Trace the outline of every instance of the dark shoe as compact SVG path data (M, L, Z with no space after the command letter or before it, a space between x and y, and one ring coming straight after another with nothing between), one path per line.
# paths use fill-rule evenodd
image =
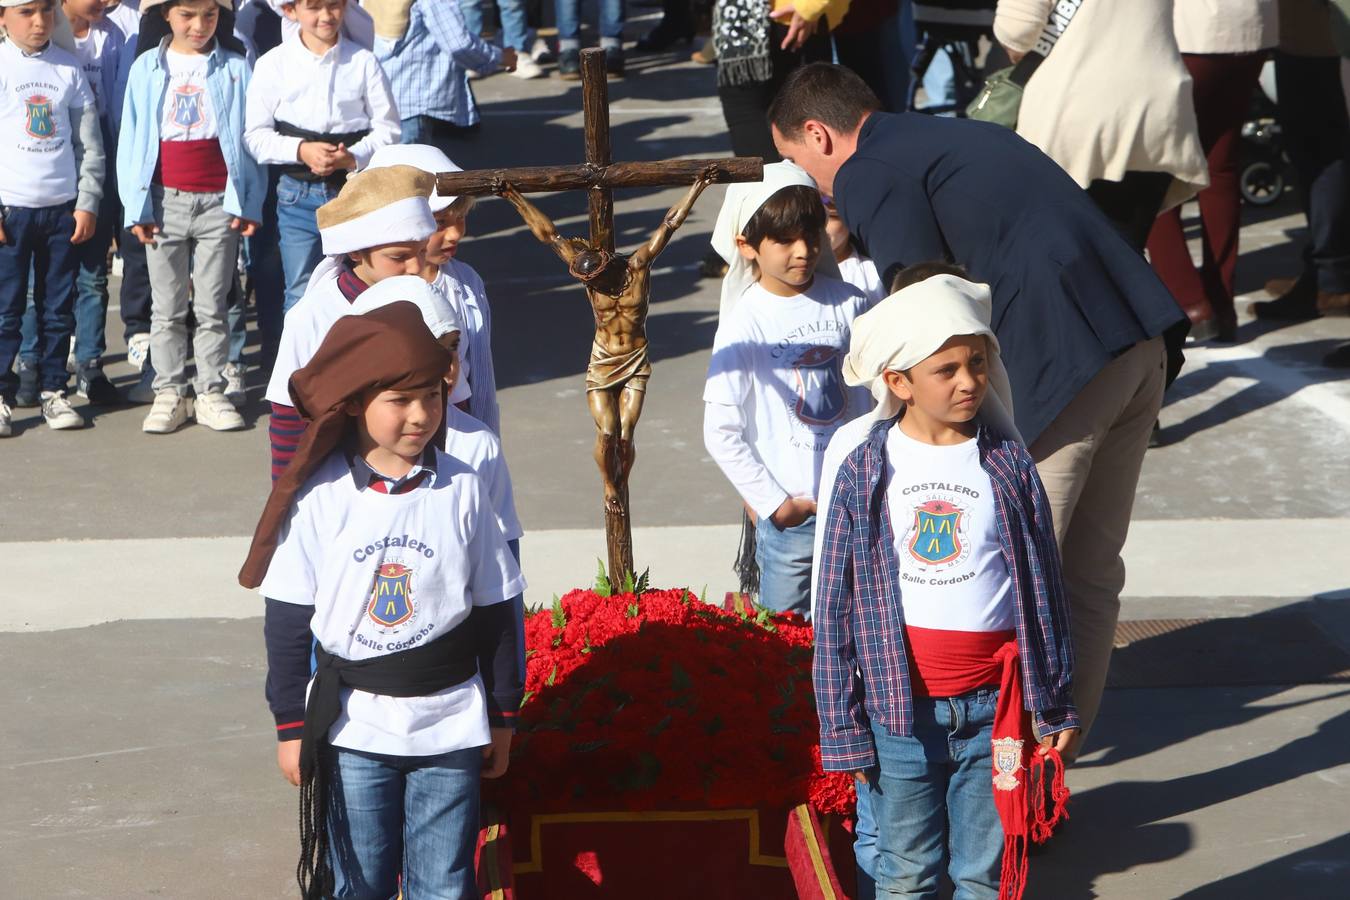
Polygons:
M1350 315L1350 292L1334 292L1318 291L1316 299L1316 309L1322 315Z
M605 67L607 76L614 78L623 78L625 74L625 62L622 49L618 47L605 47Z
M1222 343L1234 343L1237 339L1237 321L1235 312L1216 312L1215 321L1216 330L1213 340Z
M1259 319L1282 321L1303 321L1315 319L1320 317L1317 307L1317 299L1315 293L1290 292L1273 301L1259 301L1251 305L1254 315Z
M1264 290L1270 295L1274 297L1279 297L1291 291L1299 279L1286 277L1269 279L1264 286Z
M561 80L575 81L581 79L580 62L580 53L578 49L568 49L560 52L558 66L558 75Z
M1212 316L1205 319L1197 321L1193 320L1190 331L1187 336L1188 340L1195 342L1202 342L1211 340L1215 338L1218 331L1216 321Z
M15 369L19 380L14 406L21 408L30 408L39 406L38 368L36 362L28 362L21 358L16 361Z
M77 395L86 399L93 405L116 405L121 403L121 397L117 389L106 376L98 362L80 366L77 376Z
M677 43L688 44L693 41L694 33L692 25L677 26L668 24L665 18L649 33L637 41L635 49L640 52L657 53L666 51Z
M1330 368L1350 368L1350 342L1346 342L1336 347L1325 356L1322 361L1323 365Z

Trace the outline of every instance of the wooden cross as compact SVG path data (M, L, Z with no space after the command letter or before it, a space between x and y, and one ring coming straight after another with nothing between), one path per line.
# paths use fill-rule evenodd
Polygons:
M678 159L654 162L614 163L611 154L608 92L603 49L588 49L581 52L585 161L580 165L489 169L437 174L437 191L441 195L472 196L490 195L504 181L521 193L585 190L589 198L590 248L614 252L613 189L694 184L713 163L718 167L716 182L762 181L763 164L760 158ZM631 543L631 525L625 474L621 497L621 512L607 508L605 513L609 579L617 587L629 573L635 573Z

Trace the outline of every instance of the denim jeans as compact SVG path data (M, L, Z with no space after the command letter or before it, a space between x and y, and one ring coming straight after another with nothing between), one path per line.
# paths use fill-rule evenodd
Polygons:
M244 240L246 264L254 300L260 349L261 365L265 372L270 373L278 352L284 312L284 277L279 248L276 189L280 174L269 168L268 192L264 200L262 221L254 235Z
M502 31L500 38L501 43L520 52L527 50L529 31L524 0L496 0L496 5L501 19ZM458 0L468 32L474 36L480 36L483 30L483 0Z
M596 0L598 11L600 42L601 47L621 47L622 37L626 16L626 0ZM578 49L580 45L580 22L581 0L555 0L555 13L560 50Z
M60 205L34 208L8 206L3 208L4 243L0 247L0 398L13 405L19 377L11 370L20 348L22 320L27 304L31 276L38 327L36 331L39 386L42 391L64 391L68 380L65 364L74 327L74 305L78 261L77 248L69 242L74 229L74 201Z
M386 900L398 895L400 873L402 877L402 896L419 900L459 900L476 895L474 860L479 823L479 783L482 759L480 747L427 757L392 756L328 747L330 860L335 874L335 897Z
M169 388L186 395L188 288L192 285L192 306L197 323L191 342L196 365L195 390L198 395L222 391L225 385L223 370L229 355L228 311L230 290L235 276L240 234L228 226L231 218L223 209L223 194L188 192L154 185L151 190L153 216L160 229L153 246L146 248L152 292L151 352L156 372L153 387L156 392Z
M118 251L123 263L122 279L119 294L119 306L124 328L124 338L129 340L134 335L149 334L151 326L151 294L149 272L146 260L146 248L128 228L122 228L118 236ZM121 216L120 210L118 216L120 222Z
M993 900L998 896L1003 844L1002 826L994 802L992 783L992 729L998 690L983 689L953 698L914 698L914 736L895 737L873 721L872 730L879 761L878 770L869 771L866 791L876 829L875 883L877 897L937 898L944 868L956 888L952 900Z
M338 196L338 189L324 183L304 181L282 174L278 180L276 190L280 256L285 282L285 297L283 311L289 311L303 296L309 277L322 257L322 246L316 219L316 209Z
M811 609L810 597L813 549L816 517L812 515L799 525L781 530L766 517L760 517L756 526L756 545L755 558L760 571L759 604L774 611L794 611L809 617Z

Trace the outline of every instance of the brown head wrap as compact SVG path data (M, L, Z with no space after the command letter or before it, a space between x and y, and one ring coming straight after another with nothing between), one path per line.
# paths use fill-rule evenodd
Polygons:
M371 390L410 390L431 385L443 379L452 362L451 354L433 339L417 306L410 302L396 302L363 315L342 317L332 326L310 363L292 374L289 387L296 411L309 423L296 452L273 488L257 525L249 554L239 574L240 585L256 589L265 575L295 497L307 480L341 441L351 421L343 406L349 399L358 399ZM434 443L443 444L443 419Z

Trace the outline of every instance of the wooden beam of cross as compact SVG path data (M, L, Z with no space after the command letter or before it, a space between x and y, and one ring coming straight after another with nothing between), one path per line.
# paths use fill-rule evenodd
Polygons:
M605 515L609 578L616 588L634 571L627 483L633 459L632 438L650 374L645 327L650 287L650 264L685 218L702 188L710 183L762 181L764 163L758 158L682 159L638 163L612 162L604 50L589 49L581 52L585 159L581 165L489 169L437 174L438 194L475 197L499 193L515 205L536 237L548 245L568 264L570 273L584 284L595 315L596 336L587 373L587 402L597 426L596 456L605 485ZM692 185L684 200L671 210L646 245L627 257L615 257L612 189ZM526 193L586 190L588 198L590 234L588 241L562 238L547 217L520 195Z

